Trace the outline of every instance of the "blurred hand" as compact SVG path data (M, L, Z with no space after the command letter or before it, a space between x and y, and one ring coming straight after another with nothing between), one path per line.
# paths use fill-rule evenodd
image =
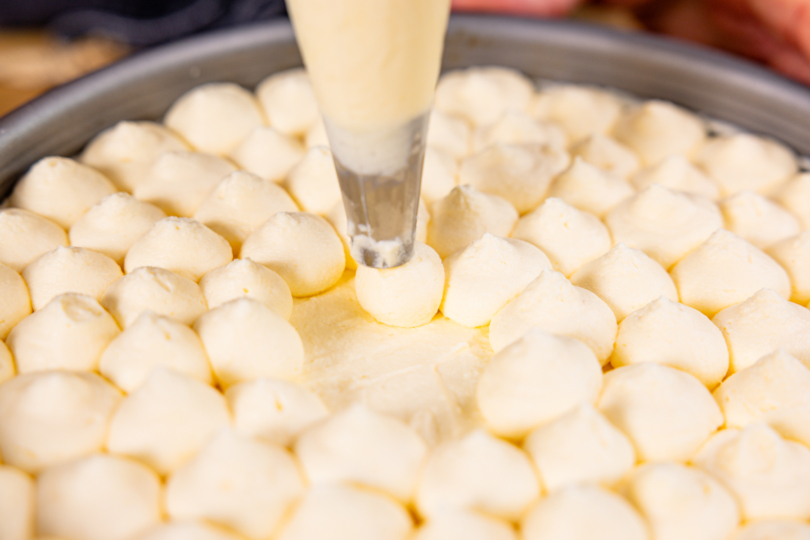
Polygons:
M651 12L646 22L652 29L671 35L696 41L755 59L795 79L810 85L810 0L681 0L671 4L659 13Z
M810 85L810 0L601 0L603 4L631 8L650 29L678 37L695 41L753 58L795 79ZM453 0L453 7L460 10L493 11L516 14L544 16L564 15L583 2L579 0Z

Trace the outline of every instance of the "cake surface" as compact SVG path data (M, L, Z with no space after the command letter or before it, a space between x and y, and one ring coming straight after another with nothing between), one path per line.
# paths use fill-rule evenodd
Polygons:
M414 260L394 269L357 268L350 255L331 153L305 71L275 73L253 92L231 84L204 85L181 97L162 123L124 121L96 136L78 157L44 157L20 180L0 216L0 539L125 540L514 540L643 539L750 540L810 537L810 185L793 152L778 141L745 133L714 133L705 119L670 102L633 100L604 89L560 84L538 86L518 72L495 66L448 72L439 82L429 132Z

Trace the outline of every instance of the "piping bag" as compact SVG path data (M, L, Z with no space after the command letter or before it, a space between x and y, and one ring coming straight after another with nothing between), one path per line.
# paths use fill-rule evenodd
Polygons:
M326 127L347 215L352 257L360 264L376 268L390 268L405 264L412 256L429 114L440 69L442 52L450 9L450 0L287 0L287 6L297 39Z

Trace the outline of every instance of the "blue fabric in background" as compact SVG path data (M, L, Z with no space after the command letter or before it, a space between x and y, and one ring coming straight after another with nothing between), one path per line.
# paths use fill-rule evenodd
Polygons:
M204 30L232 26L254 21L263 20L287 14L283 0L38 0L0 1L0 26L46 26L67 38L85 35L103 35L134 46L147 46L161 43Z

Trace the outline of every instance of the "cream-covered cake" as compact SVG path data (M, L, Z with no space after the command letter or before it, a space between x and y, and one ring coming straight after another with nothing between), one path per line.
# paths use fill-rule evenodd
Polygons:
M440 79L430 120L414 257L404 266L381 270L358 265L349 257L346 217L323 121L307 73L300 68L271 75L252 92L230 83L204 85L179 98L162 123L125 121L100 133L77 158L46 157L22 177L0 214L0 539L127 540L737 540L810 537L810 179L791 150L774 140L750 134L714 135L702 117L664 100L639 101L593 86L537 85L510 68L482 67L448 73Z

